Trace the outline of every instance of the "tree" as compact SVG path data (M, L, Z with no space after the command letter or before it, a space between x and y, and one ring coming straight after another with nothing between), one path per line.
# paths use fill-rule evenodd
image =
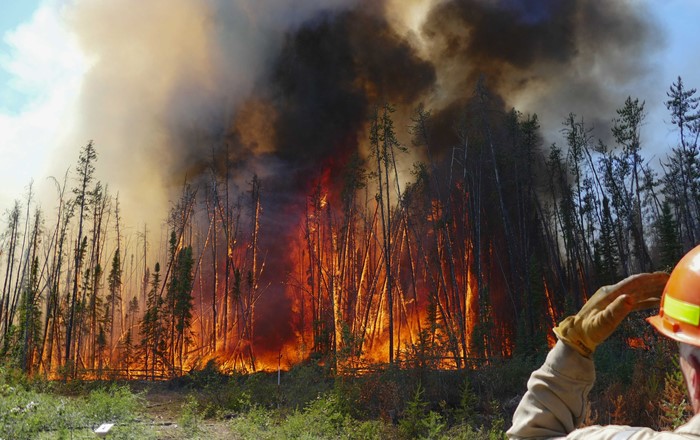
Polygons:
M697 123L700 118L700 114L697 110L700 103L700 97L695 96L696 88L687 89L684 85L680 75L675 82L671 85L667 95L669 99L666 103L666 107L671 113L671 123L677 126L679 130L680 140L681 147L685 150L692 149L697 146L697 142L698 130ZM695 139L687 137L695 133Z
M669 201L664 201L662 205L661 214L655 225L657 240L657 244L659 255L659 266L663 269L669 269L675 266L683 253L682 247L679 238L678 229L678 225L672 213Z
M106 299L105 315L103 320L106 332L109 338L110 344L114 342L115 324L115 311L118 302L121 303L122 270L120 252L119 246L115 251L112 259L110 271L107 278L108 292Z
M385 104L381 110L377 109L371 122L370 139L372 154L376 159L377 167L376 176L378 180L378 187L377 202L380 207L380 215L382 226L382 233L383 253L386 281L386 292L388 316L389 356L389 364L394 362L394 285L392 261L393 244L392 239L394 224L393 207L391 199L391 188L392 184L389 176L392 169L396 174L395 157L395 150L406 151L405 147L401 146L396 137L391 115L395 110L391 105ZM396 186L397 200L401 198L398 178L392 175Z
M138 342L135 342L138 336L138 330L135 324L135 319L139 309L139 304L137 296L135 294L128 304L128 312L125 318L126 323L126 330L123 337L122 350L122 361L125 366L127 378L130 378L130 369L134 365L138 349Z
M77 167L78 177L78 185L73 191L75 198L75 205L78 209L78 228L74 254L73 281L73 285L72 292L69 297L69 316L66 329L65 364L71 368L70 364L72 360L71 352L74 329L74 321L75 317L79 283L82 265L85 253L86 241L87 237L83 237L83 228L84 220L88 207L88 198L90 195L88 188L93 179L95 168L94 164L97 159L97 154L92 141L89 141L87 145L81 150Z
M39 265L38 248L40 239L42 219L41 212L38 208L35 213L33 230L30 242L30 252L29 256L31 263L29 278L23 290L20 312L20 334L22 338L21 367L23 371L29 374L32 370L38 349L37 345L41 340L41 312L39 308L40 295L39 286Z
M618 117L613 120L612 134L616 142L621 148L620 154L613 158L617 166L607 168L617 173L606 180L610 185L610 189L614 196L613 200L619 204L620 213L625 224L625 229L631 232L633 244L632 252L635 257L638 266L634 271L648 271L652 269L651 259L644 239L643 206L645 204L643 179L645 167L640 153L641 149L640 133L645 115L644 102L640 104L638 99L632 100L629 96L622 107L617 110Z
M146 309L140 324L140 330L142 337L140 345L140 349L143 354L145 375L147 380L150 371L151 379L155 379L155 372L157 367L161 365L165 352L165 340L164 342L165 329L160 311L163 305L163 300L160 294L160 265L156 262L150 282L150 289L147 296Z
M180 250L177 254L173 268L172 275L168 289L168 303L172 305L172 328L175 334L171 334L171 354L173 361L175 357L176 352L179 358L179 365L182 369L184 350L185 346L190 342L187 333L190 327L192 315L193 301L192 291L193 285L193 270L194 262L191 245Z
M58 194L58 204L56 218L56 224L51 242L52 253L47 280L48 295L44 320L44 335L39 358L44 361L45 372L51 371L55 348L60 362L61 355L59 342L60 336L60 297L59 286L65 255L64 246L65 248L68 226L74 212L74 205L71 200L65 200L65 192L69 173L67 171L64 176L64 180L62 185L57 179L53 178Z
M8 247L6 252L7 256L7 262L5 268L5 275L3 284L2 297L0 297L0 314L3 331L2 333L3 339L7 338L11 323L10 300L11 296L12 285L15 267L17 263L16 259L17 243L19 236L20 204L16 199L13 209L8 213L9 227L9 231L5 233L9 235L9 240Z
M696 89L687 89L684 85L682 80L679 76L677 81L672 84L667 95L669 99L666 103L666 107L671 113L671 123L678 127L679 137L679 145L674 148L665 165L664 190L669 200L675 207L679 214L679 222L681 226L681 238L685 247L689 248L695 244L700 236L700 189L700 161L698 147L700 116L698 109L700 102L700 97L695 96Z

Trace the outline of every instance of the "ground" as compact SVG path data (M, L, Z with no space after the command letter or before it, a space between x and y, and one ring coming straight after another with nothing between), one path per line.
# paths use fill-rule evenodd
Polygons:
M172 389L163 384L151 383L145 391L144 396L146 402L144 406L144 416L140 421L147 433L152 435L151 438L176 440L192 438L194 433L197 438L218 440L219 439L235 439L234 434L230 431L227 420L219 418L200 419L195 422L196 426L195 433L188 429L181 427L183 408L187 401L187 393L182 390Z

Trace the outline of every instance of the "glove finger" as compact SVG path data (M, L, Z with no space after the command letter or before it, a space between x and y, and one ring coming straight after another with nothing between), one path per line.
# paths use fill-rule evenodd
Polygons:
M583 311L599 309L600 310L606 307L617 298L623 295L628 295L635 298L633 302L640 302L648 298L655 297L660 298L668 278L668 274L661 272L655 272L653 273L642 273L633 275L626 278L613 285L609 285L601 287L589 299L581 310Z
M618 294L625 294L633 297L633 303L637 303L649 298L655 297L660 298L664 288L668 279L668 274L661 272L645 273L633 275L625 279L613 286L613 290Z
M624 319L631 311L633 306L630 301L630 297L622 295L618 297L613 301L602 311L593 317L594 321L589 328L595 329L594 334L589 335L591 338L601 342L609 337Z
M603 309L622 295L626 295L630 297L629 301L633 304L642 303L648 299L655 298L660 298L668 278L668 274L661 272L645 273L632 275L613 285L605 286L599 289L589 302L592 302L591 308ZM639 310L646 308L653 307L653 304L632 309Z
M601 323L617 326L633 309L634 305L633 300L629 295L621 295L614 300L611 304L607 306L601 315Z
M660 305L660 298L655 297L653 298L649 298L636 302L632 306L632 311L637 311L649 309L654 308L658 308Z

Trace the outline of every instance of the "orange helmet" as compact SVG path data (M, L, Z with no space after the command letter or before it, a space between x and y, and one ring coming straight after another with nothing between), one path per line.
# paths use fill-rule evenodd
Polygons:
M697 246L686 254L677 264L671 273L663 292L660 309L658 315L648 318L648 322L664 335L677 341L693 345L700 346L700 246Z

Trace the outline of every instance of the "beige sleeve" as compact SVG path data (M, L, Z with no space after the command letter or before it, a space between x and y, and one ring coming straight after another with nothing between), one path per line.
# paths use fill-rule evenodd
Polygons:
M513 423L507 434L510 439L534 439L557 438L596 440L667 440L700 439L700 416L696 416L688 423L674 432L658 432L648 428L632 428L628 426L611 425L605 426L592 426L576 429L585 415L587 396L595 380L595 372L593 361L583 356L563 343L559 341L548 355L542 367L532 373L527 385L527 390L520 402L513 416Z
M593 361L581 355L560 341L549 353L542 367L532 373L527 385L527 390L514 413L512 426L506 434L512 439L563 437L574 431L584 416L588 394L595 380L595 372Z

